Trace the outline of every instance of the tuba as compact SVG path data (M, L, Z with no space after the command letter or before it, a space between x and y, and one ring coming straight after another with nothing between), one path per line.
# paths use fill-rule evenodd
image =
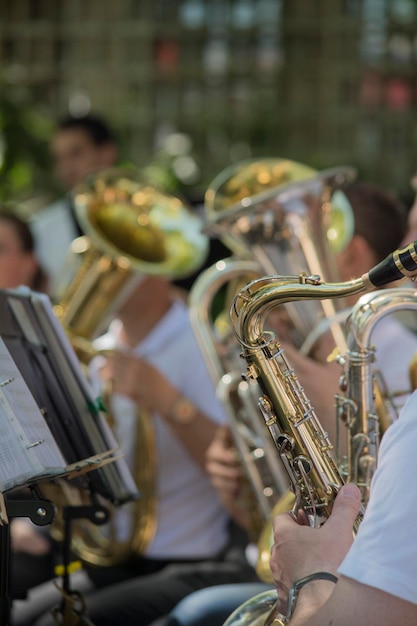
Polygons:
M202 220L179 198L167 194L142 180L134 169L112 168L90 177L74 191L74 201L77 218L85 235L75 240L72 251L76 269L75 275L61 288L54 310L65 330L82 364L87 367L90 361L97 353L92 341L106 328L108 322L144 276L152 275L181 278L193 273L204 263L208 253L208 239L202 232ZM82 561L99 566L110 566L123 561L131 553L141 554L153 537L156 527L155 495L154 491L155 469L154 434L150 414L141 410L137 420L135 466L132 474L142 496L131 505L132 532L125 542L118 542L112 535L112 526L108 535L86 520L74 520L73 525L72 548ZM113 416L108 414L110 425Z
M279 456L288 475L295 499L291 513L295 516L302 508L311 527L320 527L329 517L335 497L344 482L344 478L336 464L331 453L332 446L298 380L295 372L289 363L279 342L273 333L264 330L264 323L271 310L278 305L293 300L306 300L326 298L337 298L355 294L382 286L405 276L411 278L417 274L417 241L404 248L396 251L360 278L342 283L323 283L319 276L284 276L266 277L251 282L238 293L231 307L232 324L243 350L243 356L247 363L246 378L257 381L262 391L258 401L259 411L269 431ZM253 598L236 610L225 622L225 626L234 626L246 624L286 624L286 616L277 615L274 605L275 591L264 593L259 603ZM355 523L354 532L358 528L363 512L363 507Z
M237 290L251 279L272 273L301 272L307 268L309 272L335 278L335 253L345 245L353 233L353 217L349 203L338 187L354 178L355 172L350 168L336 168L319 172L307 166L290 160L277 158L262 158L240 162L228 168L214 179L207 190L205 200L206 230L221 239L234 253L233 257L220 261L199 275L189 295L191 321L219 397L225 408L234 441L259 512L254 518L253 537L260 540L257 573L262 580L270 580L269 555L269 533L266 528L278 506L288 508L288 479L264 425L257 418L257 390L241 377L240 347L225 315ZM290 323L290 333L295 344L308 353L314 344L315 329L320 321L328 323L339 346L344 336L336 319L337 309L332 301L314 303L308 310L296 302L290 303L285 314Z
M343 248L353 235L354 227L353 212L347 199L338 187L355 178L357 172L351 167L339 167L318 171L301 163L281 158L262 158L239 162L218 175L209 186L205 198L206 230L211 234L220 238L238 259L249 259L258 263L260 275L272 275L278 273L285 275L304 272L326 276L326 280L338 280L334 255ZM296 302L288 303L286 307L291 325L292 342L306 354L311 348L310 336L320 320L334 320L338 310L344 307L344 302L335 303L331 301L312 303L308 310ZM343 337L339 322L330 323L329 328L337 345L341 345Z

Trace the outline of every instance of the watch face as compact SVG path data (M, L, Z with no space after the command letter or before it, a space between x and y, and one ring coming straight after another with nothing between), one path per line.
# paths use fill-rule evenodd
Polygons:
M197 415L197 410L195 406L190 401L185 398L180 398L173 404L172 414L172 418L175 422L183 424L187 424L194 420Z

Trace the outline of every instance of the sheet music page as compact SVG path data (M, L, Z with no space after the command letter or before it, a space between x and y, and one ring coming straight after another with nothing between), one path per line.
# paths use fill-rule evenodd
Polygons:
M38 319L49 342L49 346L54 353L58 366L65 376L66 384L71 391L71 395L78 408L78 413L97 452L105 450L118 448L118 444L110 427L103 413L97 409L97 403L90 383L83 372L79 361L61 324L54 313L49 298L44 294L32 293L32 304L38 315ZM119 492L119 496L122 501L128 498L131 493L135 498L138 490L125 459L119 457L114 464L114 468L108 466L105 478L115 493ZM93 417L89 404L95 406ZM114 473L116 466L120 478Z
M2 492L15 486L24 485L30 479L47 475L56 475L65 472L66 462L59 449L43 416L4 342L0 336L0 485Z
M110 450L115 451L118 447L110 427L101 410L99 400L95 396L67 335L55 314L48 296L37 292L20 293L11 291L6 295L8 304L20 329L28 342L45 349L49 363L56 371L56 380L65 386L65 391L70 395L71 403L75 410L74 419L79 423L75 425L83 430L84 444L91 449L91 454L101 459ZM92 473L92 487L101 495L113 502L121 503L138 497L138 490L125 459L118 454L113 453L104 462L100 461L97 465L84 458L85 454L80 455L80 461L74 465L84 467L96 470ZM32 313L36 320L36 325L32 320Z

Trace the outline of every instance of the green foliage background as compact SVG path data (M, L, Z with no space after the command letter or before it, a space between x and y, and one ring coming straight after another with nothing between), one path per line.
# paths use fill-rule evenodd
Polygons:
M15 92L8 89L6 84L0 84L0 203L8 205L19 205L39 194L51 193L55 192L48 147L48 143L53 127L53 123L48 117L32 107L24 95L17 96Z

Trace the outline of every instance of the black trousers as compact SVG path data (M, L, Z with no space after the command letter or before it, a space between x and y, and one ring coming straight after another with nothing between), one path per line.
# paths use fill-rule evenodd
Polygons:
M258 580L253 568L247 563L242 550L234 548L218 560L189 562L156 562L143 559L143 571L128 579L98 587L84 571L76 573L72 578L71 588L81 592L84 596L90 620L97 626L147 626L155 620L168 614L180 600L196 590L215 585L240 582L252 582ZM48 583L31 591L26 602L15 603L12 614L12 624L16 626L54 626L55 622L50 612L51 608L60 603L60 595L53 583Z

